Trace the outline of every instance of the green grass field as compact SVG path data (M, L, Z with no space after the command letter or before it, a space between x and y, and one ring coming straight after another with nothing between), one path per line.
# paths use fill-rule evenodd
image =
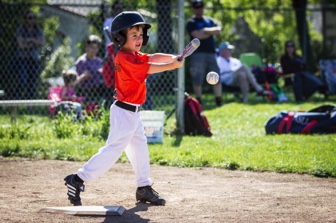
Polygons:
M227 103L218 108L214 106L212 95L208 95L204 101L204 113L208 118L213 134L211 138L206 137L178 136L172 134L175 124L175 117L170 118L167 122L164 138L162 144L150 144L149 149L152 164L159 165L200 168L205 167L223 168L233 170L266 171L271 171L283 173L305 173L322 177L336 177L336 135L297 135L293 134L275 135L265 135L264 124L269 118L282 110L308 110L323 104L333 104L332 101L322 101L318 99L302 104L285 103L279 104L255 100L246 105L227 99ZM48 117L34 116L20 116L15 125L11 125L9 115L0 115L1 126L0 131L0 155L4 157L21 157L78 161L85 161L98 151L105 143L105 138L108 132L108 114L106 113L100 120L88 119L82 122L74 123L69 118L65 117L56 120L50 121ZM119 161L128 162L124 153Z

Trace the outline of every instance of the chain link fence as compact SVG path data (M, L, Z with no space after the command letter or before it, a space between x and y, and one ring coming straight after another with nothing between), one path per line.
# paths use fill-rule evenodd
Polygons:
M86 0L82 1L74 0L48 0L46 4L32 4L27 1L9 1L2 4L1 9L2 18L1 27L0 74L1 78L0 88L3 92L0 100L49 99L51 90L66 84L62 75L63 70L76 70L79 76L86 72L91 76L77 84L74 89L77 96L83 96L83 108L92 103L108 108L112 101L113 89L105 85L103 76L99 71L107 54L106 49L108 40L104 34L103 29L107 19L113 16L113 6L121 7L123 11L137 11L141 13L146 21L152 25L149 31L149 40L146 46L142 47L141 51L145 53L153 53L157 52L177 54L177 44L178 40L177 27L177 7L178 1L162 1L162 4L142 5L135 1L96 1ZM173 109L176 99L177 71L176 70L148 76L147 83L148 92L146 104L142 108L148 110L160 110L169 111ZM43 107L18 108L19 114L48 114L48 108ZM88 39L90 35L96 35L99 39L98 49L91 55L94 47L88 47ZM2 113L7 113L12 108L0 108ZM82 61L86 59L86 64Z
M76 64L81 56L85 54L85 48L89 35L97 35L101 40L96 57L103 61L106 56L106 39L103 29L105 20L113 15L112 5L116 1L90 0L58 0L36 1L15 1L7 0L0 3L1 32L0 41L0 100L43 99L48 99L51 87L63 86L62 70L76 69ZM291 7L289 0L267 8L249 7L231 7L216 1L210 1L206 3L205 15L215 18L223 27L221 35L216 37L217 46L225 40L236 46L234 56L239 58L239 54L247 52L255 52L260 55L265 63L276 63L283 52L283 45L286 39L293 39L298 43L298 38L295 25L295 12ZM152 26L149 30L149 43L140 50L146 53L153 53L157 52L178 54L181 47L181 40L183 46L190 41L187 33L180 36L179 27L185 27L186 20L192 16L189 1L166 0L148 1L122 0L122 7L124 11L139 11ZM178 72L185 73L184 85L187 92L192 93L192 88L189 71L189 59L185 64L185 70L180 71L176 70L152 75L147 80L148 90L147 101L143 108L147 110L161 110L168 114L178 104L177 89L181 91L178 84ZM327 54L324 48L333 49L325 43L332 43L335 37L330 30L323 27L323 22L330 27L334 20L329 18L333 11L316 5L313 9L308 10L309 22L308 31L316 30L311 42L316 61ZM90 79L86 80L89 86L98 83L98 87L87 90L81 89L81 83L75 87L75 93L79 96L84 96L83 107L95 103L108 106L111 102L105 99L112 99L113 90L104 86L103 76L96 73L96 80ZM49 111L47 107L24 107L18 108L19 114L39 114L48 115ZM42 32L46 42L39 43L25 32L26 23L36 24L37 29L32 31L30 35L40 36ZM11 108L0 107L0 113L9 115ZM204 93L213 93L210 85L204 84ZM179 6L184 9L184 19L179 18ZM329 39L322 44L322 34ZM29 40L24 41L17 36L24 36ZM329 13L327 18L322 12L324 10Z

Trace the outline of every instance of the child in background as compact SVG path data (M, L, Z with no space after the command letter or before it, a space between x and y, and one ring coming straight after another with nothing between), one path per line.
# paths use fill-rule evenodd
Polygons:
M85 74L79 77L78 76L77 72L74 70L63 70L62 75L64 81L64 85L62 88L61 95L61 99L62 101L66 101L81 102L83 99L83 97L77 97L75 93L75 86L79 83L84 79L85 79L87 74Z
M84 182L89 182L105 174L117 161L123 152L125 151L135 173L136 193L136 200L142 202L148 202L154 205L165 205L166 201L160 197L158 193L152 189L150 175L150 164L147 140L142 122L140 118L140 107L146 100L146 79L151 74L157 73L182 67L185 60L178 61L178 56L163 53L147 54L140 52L141 46L146 45L149 37L146 31L152 26L145 22L141 14L134 11L127 11L117 15L113 21L112 26L112 40L116 46L120 48L115 58L116 82L116 91L115 100L110 109L110 130L106 145L74 174L70 174L64 178L68 191L68 198L73 205L82 205L80 193L84 191Z
M56 106L56 113L60 111L63 113L68 114L72 112L74 113L74 120L77 120L82 118L82 107L80 103L81 103L84 98L82 97L77 97L75 93L75 86L79 83L85 78L86 78L86 75L82 75L81 77L78 77L77 71L73 70L63 70L62 75L64 82L64 86L62 86L60 94L60 99L61 99L60 103Z
M94 102L98 103L111 97L112 92L105 86L104 78L102 74L102 64L103 60L97 56L98 51L101 44L101 40L98 36L94 35L90 35L87 40L85 46L85 53L78 58L75 63L77 73L78 73L79 77L85 76L84 77L78 87L78 94L85 96L85 100L88 102Z

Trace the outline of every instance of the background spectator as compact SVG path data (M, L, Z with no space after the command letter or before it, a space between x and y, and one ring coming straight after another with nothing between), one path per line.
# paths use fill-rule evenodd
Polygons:
M317 91L319 91L327 96L326 87L322 80L307 70L306 64L302 58L296 54L295 45L292 40L285 41L285 53L281 56L280 61L281 66L283 71L283 74L287 74L294 73L294 77L292 79L292 84L296 102L302 102L307 100Z
M204 82L205 77L208 72L213 71L219 73L219 69L216 60L216 47L215 40L213 36L220 34L221 28L211 17L203 16L204 10L204 2L201 0L193 0L192 3L192 9L194 16L187 21L186 27L188 34L189 32L190 39L197 38L199 39L201 43L199 48L190 56L190 72L192 80L193 88L196 97L199 102L202 103L201 97L202 95L202 86ZM221 84L219 83L214 86L214 92L216 101L216 105L219 106L222 104L221 97L222 91Z
M101 39L97 36L93 35L90 35L86 43L85 48L85 53L79 57L75 63L77 72L79 76L85 75L85 76L79 85L78 92L79 95L85 96L87 102L99 102L106 99L111 96L106 86L105 87L104 79L102 73L102 59L97 56L98 51L101 43Z
M23 17L23 24L19 26L16 32L16 38L18 47L12 67L15 68L16 72L14 72L18 74L18 84L17 82L18 90L14 92L16 93L19 99L32 99L36 97L37 85L40 75L40 67L39 52L39 48L45 46L45 39L44 34L42 30L38 25L36 21L36 15L31 11L26 11Z
M65 70L62 72L62 76L64 81L64 86L62 86L61 91L60 98L61 96L61 101L56 107L56 113L60 111L66 114L70 114L74 115L74 120L77 120L82 118L82 107L81 103L83 99L83 97L79 97L75 94L75 90L74 88L79 82L85 78L85 74L80 77L79 78L77 72L74 70Z
M65 70L62 72L62 76L64 81L64 86L62 87L61 94L61 100L64 101L68 101L81 102L83 99L83 97L79 97L76 95L74 87L84 79L85 79L86 75L82 75L81 77L78 77L78 75L76 71L74 70Z
M242 99L244 104L248 102L249 87L250 83L259 95L269 95L270 93L262 88L257 82L254 76L246 65L241 63L239 59L232 57L232 51L235 47L228 42L222 42L219 47L219 54L221 54L217 57L217 61L220 71L220 83L224 83L225 85L232 86L239 86L243 97Z

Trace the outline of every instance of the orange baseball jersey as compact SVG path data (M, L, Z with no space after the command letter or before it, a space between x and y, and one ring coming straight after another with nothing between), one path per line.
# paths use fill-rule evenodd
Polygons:
M115 58L115 68L116 80L115 84L116 88L116 92L115 99L124 102L128 102L134 104L143 104L146 100L146 79L148 76L148 70L150 66L148 62L150 55L139 52L136 52L135 55L131 53L121 50L119 50Z

